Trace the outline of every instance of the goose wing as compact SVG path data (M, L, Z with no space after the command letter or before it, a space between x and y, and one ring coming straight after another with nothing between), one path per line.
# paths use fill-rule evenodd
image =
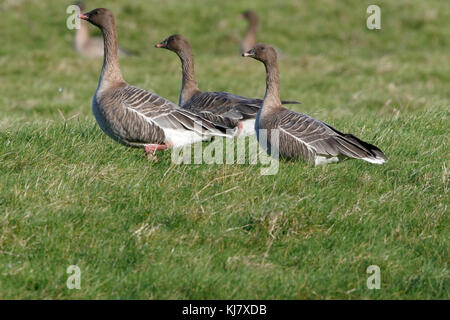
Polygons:
M259 107L251 99L247 99L231 94L223 92L202 92L195 95L182 106L185 108L197 112L209 112L218 115L222 115L231 119L238 120L244 119L246 117L255 117Z
M210 121L188 110L184 110L168 100L154 93L135 87L129 86L124 93L126 96L123 102L126 110L135 114L143 120L162 129L169 129L193 131L203 135L213 135L224 136L225 130L221 127L217 127Z
M185 108L199 113L208 112L215 115L221 116L222 121L228 122L231 120L235 122L239 120L250 119L255 118L258 111L261 107L263 100L261 99L249 98L225 92L202 92L195 95L182 106ZM292 104L300 102L292 101L283 101L283 103Z
M333 157L342 155L352 158L362 159L370 162L381 163L387 159L380 149L370 144L359 139L353 135L349 134L344 134L319 120L313 118L309 116L287 110L283 110L279 115L278 119L279 139L279 147L282 154L287 157L296 157L300 156L308 161L312 161L318 155L328 157Z
M203 111L198 112L203 118L208 120L213 123L217 127L219 127L225 129L234 128L238 126L239 119L236 118L232 116L228 116L228 114L220 115L214 113L210 111L203 110Z

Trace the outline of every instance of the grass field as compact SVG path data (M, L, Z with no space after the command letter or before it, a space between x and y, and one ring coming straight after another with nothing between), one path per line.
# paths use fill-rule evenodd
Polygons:
M176 101L180 86L180 63L173 53L152 47L170 34L181 33L190 39L196 57L196 72L201 90L227 91L251 97L263 97L265 86L264 66L254 60L242 58L238 52L238 41L246 25L236 14L252 7L264 21L259 40L274 45L285 53L280 63L282 99L299 99L303 104L289 107L318 118L379 146L390 159L383 167L355 160L319 168L300 162L281 162L278 175L260 176L260 165L173 165L169 152L162 153L154 164L144 159L142 150L125 148L108 138L96 124L90 106L102 64L101 60L78 57L72 50L73 31L66 29L66 8L71 2L57 1L2 0L0 4L3 14L0 23L0 230L0 298L5 299L347 299L449 299L449 224L448 205L450 66L450 10L447 1L251 1L132 1L88 1L88 9L107 5L115 13L120 45L138 52L139 56L121 60L122 73L128 82ZM366 29L367 5L378 4L381 8L382 30ZM366 285L368 265L378 265L381 270L381 290L369 290ZM66 285L68 265L81 267L81 290L69 290Z

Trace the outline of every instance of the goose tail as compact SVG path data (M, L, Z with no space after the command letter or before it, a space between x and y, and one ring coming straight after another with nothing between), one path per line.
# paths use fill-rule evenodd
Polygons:
M282 104L286 104L290 105L291 104L300 104L302 103L294 100L282 100L281 102Z
M351 134L344 134L343 137L352 144L356 147L363 149L360 151L364 151L363 154L359 154L359 158L365 161L375 164L382 164L388 161L388 159L384 153L377 147L360 139L355 136Z

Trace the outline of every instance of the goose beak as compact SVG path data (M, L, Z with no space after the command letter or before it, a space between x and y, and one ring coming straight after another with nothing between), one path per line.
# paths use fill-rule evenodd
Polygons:
M164 48L164 44L162 43L158 43L154 45L156 46L154 47L159 48Z
M80 19L87 20L89 19L89 16L85 14L81 14L79 15Z
M254 56L254 52L252 50L247 52L246 52L241 55L244 57L252 57Z

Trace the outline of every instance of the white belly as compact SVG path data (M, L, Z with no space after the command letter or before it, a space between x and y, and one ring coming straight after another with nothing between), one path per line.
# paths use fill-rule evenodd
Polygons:
M187 145L192 144L196 142L203 141L209 139L209 136L203 136L193 131L175 129L171 129L163 128L166 138L167 143L172 143L174 148L178 148Z
M332 157L318 156L318 154L315 158L315 166L322 165L326 165L330 163L336 163L339 161L338 157Z
M241 122L242 124L242 130L240 134L240 136L249 136L254 135L256 134L255 127L255 119L249 119Z

